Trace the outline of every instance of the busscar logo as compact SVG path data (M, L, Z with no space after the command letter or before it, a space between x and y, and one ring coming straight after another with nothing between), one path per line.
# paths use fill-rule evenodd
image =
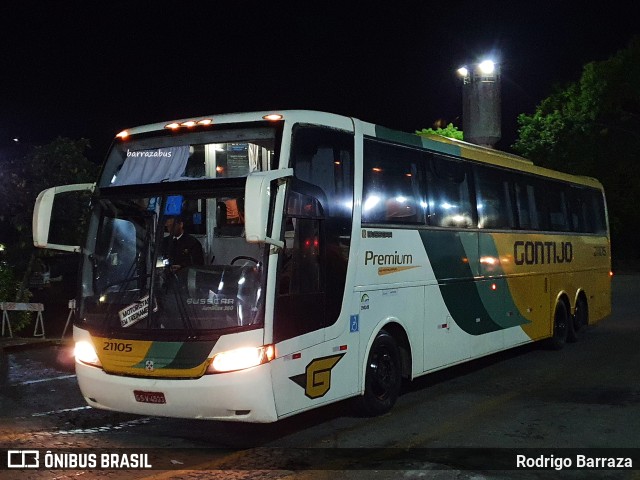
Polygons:
M23 469L32 468L39 468L39 450L7 450L7 468L14 468Z
M331 370L341 359L346 354L342 354L334 355L315 359L308 364L303 374L289 378L303 388L307 397L313 399L319 398L323 396L330 390L331 384Z
M389 231L378 231L364 230L363 228L362 233L362 237L363 239L368 238L376 239L385 238L393 238L393 232Z

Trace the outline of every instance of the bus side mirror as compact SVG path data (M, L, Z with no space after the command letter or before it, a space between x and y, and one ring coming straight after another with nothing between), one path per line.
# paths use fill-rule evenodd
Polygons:
M54 187L45 190L40 193L36 200L32 219L33 241L35 246L39 248L45 248L63 251L76 252L81 252L81 247L77 245L69 245L54 243L50 243L49 236L51 228L51 223L54 207L54 203L57 195L73 192L93 192L96 183L88 183L86 184L77 184ZM68 219L77 225L80 220L79 218Z
M267 228L269 217L269 209L271 197L271 182L293 176L293 168L257 172L253 172L248 175L245 188L245 204L252 207L246 209L245 214L245 233L246 241L250 243L267 243L281 248L285 245L283 241L274 239L268 236Z

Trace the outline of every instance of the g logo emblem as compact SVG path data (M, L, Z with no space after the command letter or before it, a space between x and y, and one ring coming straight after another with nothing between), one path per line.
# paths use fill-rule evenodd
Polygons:
M341 354L315 359L308 364L304 374L290 377L290 379L305 389L305 395L309 398L314 399L322 397L329 391L331 384L331 370L340 360L346 354Z

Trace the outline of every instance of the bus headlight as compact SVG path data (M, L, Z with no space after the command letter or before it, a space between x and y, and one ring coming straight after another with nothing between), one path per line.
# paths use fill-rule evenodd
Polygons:
M236 349L218 353L214 356L207 370L208 375L209 374L233 371L245 369L257 366L269 362L275 358L275 349L273 345L268 345L260 347L249 347Z
M84 340L80 341L76 342L74 350L74 355L77 361L87 364L97 366L102 366L96 352L95 348L91 342Z

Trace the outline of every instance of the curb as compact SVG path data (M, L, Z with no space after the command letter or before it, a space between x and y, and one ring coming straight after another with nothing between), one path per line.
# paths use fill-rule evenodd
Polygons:
M53 346L70 346L73 342L69 339L41 339L19 338L0 340L0 353L5 352L22 351L30 349L41 348Z

